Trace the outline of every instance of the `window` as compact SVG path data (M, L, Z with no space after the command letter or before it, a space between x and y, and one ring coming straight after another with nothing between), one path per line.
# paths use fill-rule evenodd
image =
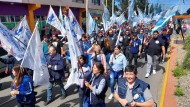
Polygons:
M84 3L84 0L71 0L74 2L80 3Z
M13 16L9 16L9 22L15 22L15 17Z
M8 22L8 17L6 16L0 16L0 22Z
M100 5L100 0L92 0L92 3L95 5Z
M15 16L15 22L19 22L21 20L20 16Z

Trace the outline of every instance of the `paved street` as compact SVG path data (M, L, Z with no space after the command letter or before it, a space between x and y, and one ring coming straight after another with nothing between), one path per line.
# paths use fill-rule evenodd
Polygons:
M158 103L159 105L159 101L161 93L162 83L164 75L165 70L166 62L164 64L160 64L158 67L158 70L156 75L152 75L148 78L144 78L146 69L146 64L144 64L144 57L143 59L139 59L138 68L138 77L143 80L149 83L151 88L150 89L157 104ZM60 98L60 90L58 86L57 86L53 89L53 93L54 97L53 99L54 101L47 106L50 107L79 107L78 100L78 94L73 91L75 87L73 86L72 86L68 89L67 90L68 96L66 99L62 100ZM10 93L10 91L11 79L9 75L8 77L1 78L0 82L3 83L3 87L4 89L0 91L0 107L12 107L16 106L16 100L7 101L11 98ZM38 92L37 96L37 100L36 105L40 107L41 107L45 106L43 105L46 100L46 91L47 85L45 85L36 88L34 89ZM106 100L106 106L109 107L116 107L117 105L116 101L112 100L108 100L108 96L110 95L110 91L109 88L106 94L107 95Z

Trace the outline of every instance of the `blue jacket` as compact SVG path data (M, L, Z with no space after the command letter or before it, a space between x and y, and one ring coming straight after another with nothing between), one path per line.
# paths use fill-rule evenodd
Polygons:
M63 70L65 66L63 59L60 54L57 53L53 58L51 55L48 55L46 61L47 59L47 64L52 66L50 70L49 68L50 77L50 81L54 81L54 79L61 79L64 75L63 76L64 71L63 73L64 70Z
M30 104L36 103L35 102L35 98L36 100L35 96L34 91L33 81L31 77L27 75L24 75L24 76L20 85L18 89L19 93L20 94L16 95L16 98L19 103ZM13 85L12 88L12 90L16 87Z
M137 78L136 77L135 83L132 90L132 96L134 96L136 94L141 94L142 98L143 96L143 92L144 92L146 88L150 88L149 84L148 84L141 80ZM122 78L118 79L118 94L120 98L125 99L126 97L127 91L126 78ZM120 103L118 106L118 107L122 107Z
M104 75L100 74L99 75L95 77L95 76L94 74L90 74L92 75L88 77L87 80L91 80L89 81L94 88L94 90L92 91L90 91L90 96L89 95L88 96L89 92L88 93L89 89L87 89L86 94L87 96L85 97L90 97L90 104L92 105L103 104L105 103L105 94L107 90L107 85L106 87L107 83L106 85L106 79ZM99 87L101 82L105 82L105 85L103 87ZM101 88L99 91L101 90L101 92L96 93L95 90L99 90L97 89Z

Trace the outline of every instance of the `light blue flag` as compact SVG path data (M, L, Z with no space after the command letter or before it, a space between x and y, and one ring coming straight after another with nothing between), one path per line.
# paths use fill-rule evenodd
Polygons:
M69 15L70 23L74 31L77 36L77 39L80 40L82 36L83 33L84 35L84 31L83 30L79 24L76 18L70 8L69 10Z
M105 33L108 29L109 31L109 29L111 26L110 18L110 14L106 6L103 4L104 10L104 12L102 16L102 20L104 28Z
M50 7L46 22L50 24L50 25L54 27L60 31L63 37L66 35L66 32L63 26L60 22L57 16L51 6Z
M88 12L88 34L91 35L95 28L95 22L90 14L90 12Z
M144 16L144 15L142 11L137 7L138 15L139 20L142 20L143 22Z
M24 16L17 26L12 30L16 38L15 39L18 43L23 49L26 49L27 46L30 38L31 38L32 34L28 25L27 21L26 16Z
M8 54L9 54L13 56L19 61L24 57L24 50L13 37L14 35L12 31L11 31L5 26L1 23L0 24L0 41L2 47L4 47L2 48L8 52Z
M122 7L121 6L122 0L115 0L114 3L114 4L120 12L121 10L122 12Z
M72 28L69 21L68 17L67 16L63 19L65 20L65 24L67 33L68 44L71 60L72 70L70 75L69 76L68 80L65 86L63 87L66 89L72 85L73 84L80 85L79 80L78 61L77 57L81 55L82 55L82 51L77 50L80 48L77 46L80 46L75 43L77 43L75 38L74 37L72 30Z
M117 19L116 22L118 26L122 25L123 23L127 21L124 15L124 11Z
M43 51L42 42L41 44L40 36L38 28L38 24L40 23L37 22L33 33L32 36L29 41L27 48L25 52L24 57L21 64L21 67L29 68L33 70L33 76L34 86L43 85L48 83L49 81L49 74L46 61Z
M95 28L96 34L98 34L98 27L97 22Z
M110 15L109 11L105 5L103 3L104 11L104 20L105 18L108 22L110 19Z
M167 14L167 18L163 18L158 21L156 25L152 30L151 34L153 34L153 32L157 30L161 30L162 27L175 15L177 10L175 11L171 11L171 13Z
M135 3L134 0L129 0L128 5L129 3L128 14L128 20L131 20L132 17L134 17L134 7Z
M110 18L111 22L114 23L115 23L118 17L114 14L112 14L112 16Z
M62 7L60 5L59 12L59 18L61 21L61 23L64 27L64 21L62 11Z

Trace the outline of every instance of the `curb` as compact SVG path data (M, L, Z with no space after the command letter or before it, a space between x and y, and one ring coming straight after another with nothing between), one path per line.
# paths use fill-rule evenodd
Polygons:
M175 102L175 99L168 99L166 98L166 94L168 95L168 93L170 93L169 95L171 95L172 92L173 95L172 89L170 90L171 89L168 90L168 87L171 86L171 80L169 79L173 79L171 77L172 73L171 75L172 70L171 72L172 68L171 68L173 64L174 63L176 63L172 61L176 59L174 58L175 59L171 59L171 56L173 56L173 53L171 52L173 52L175 48L173 50L173 47L175 47L174 40L174 38L172 38L171 46L169 55L168 56L169 60L167 62L166 68L166 72L164 76L164 81L163 82L161 95L160 100L159 107L167 107L164 105L166 105L165 101L168 100L174 100ZM167 89L167 91L171 91L170 92L166 93L166 91ZM173 105L171 106L176 107L174 105L176 104Z

